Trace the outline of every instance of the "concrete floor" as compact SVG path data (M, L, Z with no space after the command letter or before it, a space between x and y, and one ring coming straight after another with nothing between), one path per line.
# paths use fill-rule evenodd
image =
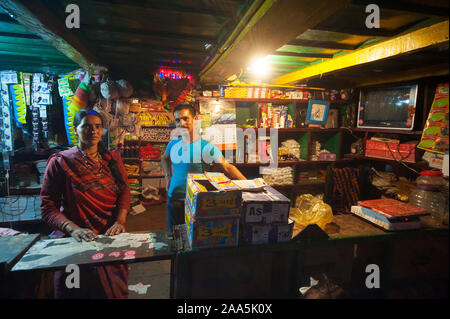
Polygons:
M170 260L135 263L129 264L130 273L129 276L129 299L169 299L170 293ZM156 230L167 229L166 222L166 211L165 204L162 205L148 206L147 211L137 215L128 215L126 227L127 232Z

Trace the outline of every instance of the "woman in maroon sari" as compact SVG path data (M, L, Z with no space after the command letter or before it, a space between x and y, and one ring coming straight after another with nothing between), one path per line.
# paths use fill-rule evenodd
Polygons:
M122 160L117 153L108 151L100 142L103 132L103 121L101 115L94 111L82 110L75 114L73 122L74 128L78 137L78 145L68 150L54 154L49 158L41 191L41 208L43 220L53 228L61 231L81 242L95 240L98 234L103 234L112 236L125 232L125 224L130 202L130 193L126 174ZM128 298L128 266L124 264L106 266L80 266L80 288L67 289L65 282L67 274L63 271L57 271L54 276L55 298Z

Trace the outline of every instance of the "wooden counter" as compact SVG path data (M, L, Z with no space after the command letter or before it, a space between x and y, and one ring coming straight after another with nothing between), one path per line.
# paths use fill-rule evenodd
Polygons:
M393 232L388 232L352 214L334 216L334 224L327 228L327 233L322 232L316 225L305 227L295 226L293 239L286 243L219 248L186 250L178 253L176 260L176 279L175 298L300 298L299 287L308 286L310 276L325 274L344 288L351 298L384 298L407 297L415 293L417 298L448 295L448 246L448 227L437 223L429 217L423 217L423 229ZM380 268L381 289L368 289L364 283L367 277L366 266L376 264ZM430 294L424 296L425 291Z

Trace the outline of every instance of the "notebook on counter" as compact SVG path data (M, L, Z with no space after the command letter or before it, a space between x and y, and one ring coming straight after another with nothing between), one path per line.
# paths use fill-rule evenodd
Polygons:
M420 216L429 214L425 209L408 204L394 199L384 198L380 199L360 201L358 203L360 206L368 208L381 215L389 219L393 219L401 217Z

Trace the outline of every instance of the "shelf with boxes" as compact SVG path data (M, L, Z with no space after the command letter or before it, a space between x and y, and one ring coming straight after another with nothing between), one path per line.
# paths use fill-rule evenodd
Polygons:
M422 131L391 130L379 129L364 129L354 128L344 135L344 144L346 147L343 151L345 158L385 161L388 162L403 162L409 164L414 164L423 165L421 158L424 152L416 147L420 139Z

